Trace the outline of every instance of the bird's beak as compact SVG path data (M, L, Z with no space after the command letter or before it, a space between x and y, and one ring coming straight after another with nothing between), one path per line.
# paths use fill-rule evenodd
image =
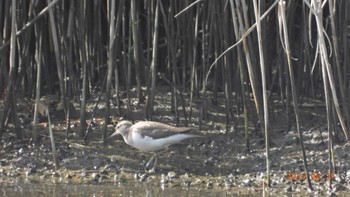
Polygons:
M115 136L121 134L119 132L115 131L115 132L111 134L108 138L109 139Z

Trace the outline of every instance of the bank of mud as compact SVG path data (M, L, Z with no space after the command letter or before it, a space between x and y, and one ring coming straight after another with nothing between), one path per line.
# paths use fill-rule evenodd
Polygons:
M266 186L266 166L264 140L254 128L254 123L250 123L250 147L246 147L245 135L242 126L243 118L236 116L236 130L231 126L228 131L223 123L225 119L220 106L212 105L210 116L200 130L198 126L198 115L188 126L194 127L194 131L205 138L189 140L174 146L159 156L156 172L151 174L145 172L144 166L153 153L141 152L125 144L121 137L111 141L101 142L101 136L103 124L103 119L96 119L85 145L73 132L69 134L69 140L65 140L64 122L57 119L53 121L53 126L60 169L56 170L53 161L50 141L47 126L40 127L40 140L38 145L34 145L30 139L31 133L28 125L23 125L26 131L24 140L17 140L12 132L11 124L8 132L4 133L1 143L0 172L0 180L2 184L9 183L42 183L73 184L112 184L122 187L126 185L150 185L161 188L196 188L201 190L224 191L236 192L240 190L261 192ZM325 130L326 124L323 116L314 116L315 112L308 108L303 111L303 132L310 173L315 192L319 194L339 194L349 192L350 184L350 177L349 160L350 146L340 138L335 140L336 174L328 174L328 134ZM305 175L297 133L293 129L284 131L285 125L284 117L276 110L272 114L271 143L271 172L272 188L267 191L274 193L284 192L289 193L303 192L308 193ZM173 120L170 109L165 107L168 101L158 97L155 120L171 124ZM115 123L119 121L120 116L113 116L109 129L109 133L113 132ZM135 110L133 115L139 119L142 115L142 110ZM329 178L333 178L332 189L329 189ZM77 131L80 125L75 125L72 130ZM135 109L142 109L142 105L135 105ZM93 108L92 101L88 107ZM180 126L184 124L182 119Z

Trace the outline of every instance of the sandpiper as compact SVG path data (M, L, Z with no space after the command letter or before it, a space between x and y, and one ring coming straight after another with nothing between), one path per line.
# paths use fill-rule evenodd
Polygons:
M155 153L146 164L145 169L147 169L154 159L153 167L148 172L154 172L157 163L157 159L158 153L162 150L167 148L171 145L182 141L186 139L201 137L203 136L198 135L188 134L183 133L192 129L188 127L176 127L172 126L162 123L150 121L140 121L133 125L130 121L125 121L125 120L118 123L115 131L110 137L120 134L123 138L126 143L142 151L151 152L155 152Z

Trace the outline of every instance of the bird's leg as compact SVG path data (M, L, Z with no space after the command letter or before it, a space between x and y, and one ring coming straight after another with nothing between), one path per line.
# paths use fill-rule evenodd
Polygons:
M150 159L147 163L145 167L146 172L147 170L150 166L153 161L153 165L152 168L147 172L153 173L155 172L155 168L157 164L157 161L158 155L166 151L168 149L164 149L166 150L163 150L155 152L155 153Z
M149 172L154 173L155 172L155 168L157 164L157 160L158 154L156 153L154 158L154 162L153 166L149 171Z
M154 172L155 170L155 166L157 163L157 159L158 153L155 153L150 159L147 163L145 167L146 172L147 170L150 166L153 161L153 167L148 171L150 172Z

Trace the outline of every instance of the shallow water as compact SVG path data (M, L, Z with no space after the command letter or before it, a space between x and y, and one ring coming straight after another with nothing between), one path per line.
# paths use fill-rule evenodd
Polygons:
M63 196L111 196L147 196L151 197L156 196L194 196L192 197L201 196L262 196L262 193L256 191L252 192L239 190L222 190L220 191L207 189L189 188L176 187L172 188L160 188L162 187L143 184L129 185L105 184L56 184L34 183L1 183L0 196L6 197L29 196L50 196L54 197Z

